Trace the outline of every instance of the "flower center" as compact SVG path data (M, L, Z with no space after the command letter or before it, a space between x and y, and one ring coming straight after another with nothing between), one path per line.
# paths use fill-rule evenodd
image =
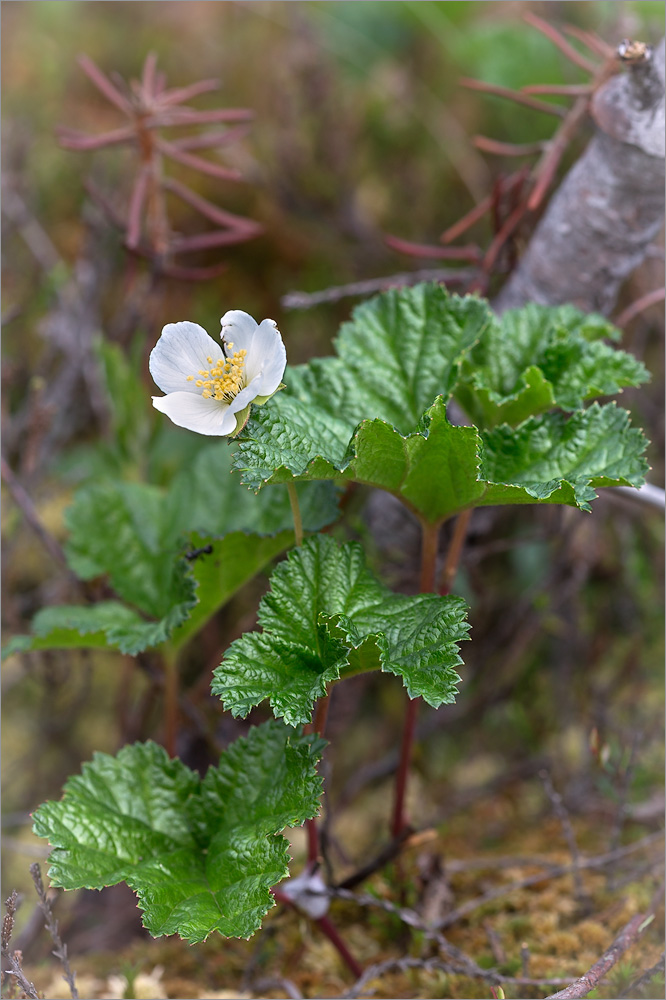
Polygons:
M202 389L203 398L212 398L216 400L229 402L234 399L243 387L246 350L238 350L229 358L222 356L214 365L212 357L206 358L211 368L199 370L200 379L193 375L187 375L187 381L195 381L195 385ZM230 343L226 346L231 349L234 343Z

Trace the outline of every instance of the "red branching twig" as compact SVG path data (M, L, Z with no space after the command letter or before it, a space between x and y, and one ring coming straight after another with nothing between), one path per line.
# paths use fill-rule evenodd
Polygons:
M124 144L134 147L139 163L124 217L95 190L90 191L113 224L125 232L124 246L134 254L151 259L159 272L187 280L202 280L220 273L222 266L196 268L180 267L174 260L174 255L234 244L257 236L263 229L257 223L226 212L179 183L164 176L163 159L167 158L219 180L239 181L241 176L237 170L194 154L190 150L209 149L228 144L246 134L248 121L254 116L249 109L224 108L202 111L186 106L183 102L218 88L217 80L205 79L179 88L167 89L164 75L157 72L157 56L149 52L143 65L141 79L132 81L129 88L120 77L112 81L85 55L78 60L89 78L110 103L129 119L129 125L97 135L88 135L65 127L58 130L60 142L66 148L83 151ZM180 236L174 232L167 215L165 193L169 189L220 229L212 232ZM156 131L164 128L198 126L209 123L240 123L228 128L212 130L200 135L180 136L171 142Z
M409 254L413 256L453 260L464 260L478 263L481 257L480 249L474 245L459 247L438 247L410 242L390 235L385 235L385 243L393 249Z
M77 61L83 70L89 78L106 98L121 111L126 114L131 113L131 105L127 98L116 88L108 78L96 65L90 58L85 55L80 55Z
M197 135L184 137L172 140L171 145L180 150L206 149L233 143L249 134L250 127L247 123L224 129L211 131Z
M560 32L547 22L531 12L527 11L523 13L523 20L544 34L552 43L558 47L569 60L590 74L594 74L598 68L597 64L591 62L569 43Z
M588 97L579 97L576 101L562 125L550 142L546 153L535 169L534 174L535 183L528 200L527 206L530 211L535 211L540 205L546 192L553 181L563 155L572 137L588 111Z
M167 141L162 139L157 139L155 143L157 149L166 156L180 163L221 180L240 180L241 176L238 170L224 167L187 152Z
M150 170L147 165L141 168L136 178L129 205L127 224L126 246L132 250L138 245L141 235L141 218L148 188Z
M565 24L563 27L564 32L582 42L591 51L600 56L605 60L614 58L615 54L615 50L595 33L584 30L574 25Z
M202 94L219 89L219 81L215 79L209 79L200 81L185 87L172 89L164 93L161 97L161 105L170 105L182 103Z
M451 226L446 229L440 236L440 241L445 244L449 243L465 232L484 216L490 208L493 196L489 195L484 198L472 209L459 220Z
M490 211L492 215L494 237L483 258L483 271L477 274L468 290L484 290L504 246L509 243L524 219L538 210L555 178L564 153L588 111L594 91L618 68L618 58L613 49L595 35L578 29L568 32L606 61L601 65L592 62L575 49L560 32L529 11L525 16L525 21L544 34L572 61L593 77L586 83L568 85L539 85L527 86L518 91L474 79L464 78L459 82L468 88L506 98L529 108L562 117L562 123L550 140L520 145L503 142L484 136L476 136L473 141L476 147L491 154L509 157L530 156L541 153L540 158L528 174L520 172L481 201L461 219L441 233L440 242L450 244ZM385 240L389 246L417 257L441 257L440 249L391 237ZM538 100L535 94L576 98L570 109L562 105ZM509 268L514 265L510 256L507 261Z
M666 297L666 288L662 287L645 294L631 304L613 321L615 326L622 328L640 313L652 306L664 301Z
M198 111L186 108L167 108L162 114L158 113L147 118L145 122L146 127L182 126L231 122L243 122L251 120L254 116L253 112L247 109L220 109L205 111Z
M134 139L135 131L134 127L125 127L95 136L90 136L85 133L59 126L56 131L60 144L65 148L82 151L98 149L110 145L127 142Z
M162 183L164 188L171 192L196 209L206 218L220 226L228 226L233 228L238 232L242 231L254 235L263 228L253 221L226 211L194 192L178 181L172 178L164 178Z
M544 95L563 96L583 96L591 93L593 89L592 84L539 84L537 85L527 85L521 88L521 91L526 94L536 95L540 94Z
M533 98L521 91L515 91L510 88L492 84L471 78L460 78L459 83L464 87L512 100L514 102L534 110L562 117L566 114L566 109L560 105L538 100Z
M530 156L544 151L548 144L546 141L537 141L532 143L518 144L503 142L481 135L475 135L472 141L474 145L482 151L501 156L516 157Z

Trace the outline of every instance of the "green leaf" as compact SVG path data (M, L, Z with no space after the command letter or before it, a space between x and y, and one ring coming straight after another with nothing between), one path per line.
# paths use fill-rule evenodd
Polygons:
M322 786L315 769L324 742L318 738L299 735L274 720L253 729L223 752L219 766L210 768L203 779L154 743L127 745L114 757L98 752L91 763L84 764L81 775L68 779L62 800L43 804L34 814L34 833L49 840L54 848L49 860L51 881L62 888L98 888L124 881L136 892L145 927L154 936L176 933L191 943L203 941L215 930L229 937L250 937L274 902L268 890L288 874L288 844L278 831L301 824L316 815Z
M146 484L108 480L80 488L65 518L71 531L66 550L71 567L83 580L107 574L115 593L127 603L107 602L92 606L62 606L43 610L32 623L30 636L16 636L5 648L3 656L34 649L109 646L131 655L169 640L176 651L253 576L293 543L292 513L286 488L277 487L258 496L251 495L230 472L230 451L226 442L216 442L198 452L190 468L181 472L168 491ZM303 483L297 489L305 529L316 530L338 517L336 490L329 482ZM182 558L188 549L212 548L190 562Z
M562 413L552 413L532 418L515 430L504 425L484 433L480 475L488 484L481 504L549 502L574 505L588 511L595 496L594 488L619 485L641 486L649 466L643 455L647 443L640 429L631 427L628 413L614 404L601 405L594 403L588 409L576 412L568 419Z
M312 360L310 364L286 370L287 389L271 399L270 406L253 411L234 459L234 467L243 470L243 482L258 491L264 483L288 481L291 477L273 475L281 469L299 477L312 463L311 478L334 479L342 465L356 424L371 417L383 420L404 433L415 430L424 411L439 394L447 396L455 384L461 362L492 319L487 303L477 298L451 296L438 284L421 284L414 287L390 290L355 308L350 322L343 324L335 344L337 357Z
M567 418L559 412L531 418L515 429L505 425L482 433L472 426L454 426L448 422L443 399L438 399L424 416L421 431L404 436L383 420L366 420L359 425L344 455L335 464L313 454L312 421L308 425L304 411L298 420L293 399L289 406L288 432L294 437L302 430L301 442L294 441L291 451L280 450L286 428L284 403L271 407L254 433L266 451L269 447L277 465L272 473L268 464L261 470L256 463L245 473L256 486L255 473L266 474L268 482L284 482L294 478L339 477L390 491L430 524L438 523L462 510L479 505L546 502L570 504L589 511L589 502L596 496L592 486L641 485L648 464L641 456L647 444L641 431L630 427L628 413L612 404L594 405ZM256 454L254 441L240 447L237 461Z
M355 542L339 546L328 536L317 535L308 539L272 572L270 592L261 600L258 617L263 633L247 633L231 645L219 667L215 670L212 688L234 715L246 715L253 706L268 698L275 714L293 725L309 720L315 700L325 694L327 685L343 676L378 669L401 676L410 697L422 696L433 707L454 700L458 676L454 668L461 663L457 644L466 637L465 602L457 597L422 594L411 597L393 594L367 570L362 549Z
M184 567L173 558L181 547L178 530L171 525L165 515L163 492L156 487L140 483L105 482L80 488L65 516L70 533L66 548L68 562L76 574L86 580L106 573L115 592L128 603L154 618L162 618L178 603L182 594Z
M201 448L189 468L182 470L173 481L166 496L166 518L174 534L195 532L201 536L221 536L234 532L254 533L264 536L276 534L293 528L291 508L287 491L283 487L267 491L255 497L241 484L239 476L231 474L233 451L228 441L216 441ZM297 490L304 530L316 531L336 520L338 513L336 492L330 483L321 482L314 484L299 486Z
M351 322L343 324L334 346L346 372L353 380L354 392L359 401L355 423L366 417L380 417L404 433L414 429L426 408L440 395L447 397L456 381L459 367L466 353L479 339L491 321L491 315L487 302L472 296L450 296L442 285L425 283L408 288L392 289L358 306L353 312ZM336 400L333 396L328 403L329 412L336 413Z
M481 427L492 427L505 422L515 426L527 418L557 406L570 411L580 408L587 399L621 392L623 387L639 385L649 379L649 373L635 357L602 342L601 338L617 340L619 332L601 316L583 314L572 306L548 307L529 304L521 308L507 311L501 318L494 318L464 361L460 380L454 391L455 396L471 418Z
M104 601L91 606L76 606L64 605L42 609L34 617L31 624L31 635L15 636L3 650L3 658L16 653L41 649L70 648L90 648L116 645L123 652L134 652L132 638L143 628L155 628L152 624L144 621L136 612L117 601Z

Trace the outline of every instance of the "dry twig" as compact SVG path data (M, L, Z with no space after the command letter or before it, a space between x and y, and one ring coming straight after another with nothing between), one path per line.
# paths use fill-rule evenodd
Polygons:
M13 931L14 919L17 908L18 894L14 889L5 902L6 914L3 920L1 938L1 951L3 962L8 964L9 968L3 968L3 974L14 976L23 993L32 1000L39 1000L39 995L33 983L26 978L21 966L21 953L10 949L11 936Z
M656 912L663 900L664 883L662 882L646 911L633 917L622 929L613 942L594 965L582 976L563 990L549 996L546 1000L578 1000L585 997L598 985L608 972L619 960L627 949L632 946L652 921Z
M574 883L576 900L579 905L589 902L587 894L583 886L580 871L580 855L573 828L569 814L565 806L561 795L555 789L548 771L544 768L539 775L555 812L559 820L572 857L572 871ZM612 844L612 849L616 848L618 844Z
M52 907L42 881L40 866L36 862L31 864L29 869L39 900L39 906L45 918L45 925L55 945L53 953L60 961L63 967L64 973L63 977L67 983L73 1000L78 1000L79 996L75 981L76 974L71 968L69 962L67 948L60 937L58 923L53 914Z
M281 306L290 309L305 309L320 304L337 301L343 298L353 296L364 296L393 287L411 286L423 281L437 281L445 284L452 283L465 284L477 270L464 268L452 269L422 269L411 272L403 272L387 276L332 287L311 293L300 291L288 292L281 300Z

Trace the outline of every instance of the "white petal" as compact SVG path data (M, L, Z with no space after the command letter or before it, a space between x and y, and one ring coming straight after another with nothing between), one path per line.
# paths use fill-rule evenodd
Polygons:
M163 397L152 397L153 405L168 416L176 425L209 436L225 436L233 432L236 424L235 415L227 403L211 399L206 399L201 395L188 392L173 392Z
M235 413L243 409L259 395L260 383L260 376L256 376L244 389L242 389L229 405L230 412Z
M199 325L189 322L180 322L165 326L159 339L150 356L149 365L150 372L155 382L164 393L183 391L201 396L201 389L196 387L193 381L187 381L187 375L195 375L198 379L200 370L208 370L211 366L207 359L212 356L214 365L222 356L221 347Z
M283 376L286 364L286 350L278 329L273 320L265 319L258 327L253 338L246 360L245 370L247 379L252 380L261 375L261 381L256 395L270 395L277 389Z
M221 336L228 343L233 343L232 353L241 350L249 351L252 340L257 329L257 323L250 315L240 310L229 310L221 319Z

